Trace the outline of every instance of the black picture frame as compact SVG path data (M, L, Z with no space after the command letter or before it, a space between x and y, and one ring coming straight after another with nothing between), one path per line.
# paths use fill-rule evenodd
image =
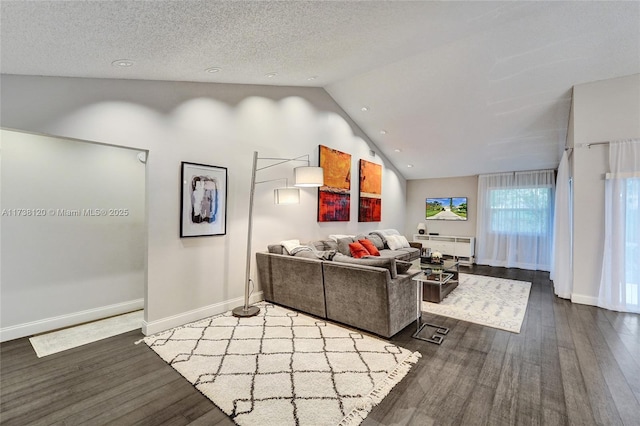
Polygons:
M197 163L181 162L181 192L180 215L180 238L226 235L227 199L228 177L227 168Z

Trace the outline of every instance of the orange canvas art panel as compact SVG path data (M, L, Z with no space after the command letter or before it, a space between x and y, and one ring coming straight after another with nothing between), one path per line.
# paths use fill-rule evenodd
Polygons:
M318 222L349 221L350 215L351 155L322 145L319 145L320 150L319 154L320 164L324 171L324 185L319 188L318 199Z
M359 199L358 222L377 222L381 221L381 203L382 199L381 195L382 187L382 166L365 160L360 159L359 178L360 188Z

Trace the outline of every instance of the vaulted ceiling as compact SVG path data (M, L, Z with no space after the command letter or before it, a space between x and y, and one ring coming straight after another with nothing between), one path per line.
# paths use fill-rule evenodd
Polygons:
M160 80L323 87L408 179L469 175L503 171L556 168L566 137L573 85L640 73L640 2L537 2L311 1L1 1L0 72L10 74ZM132 60L132 67L113 66L114 60Z

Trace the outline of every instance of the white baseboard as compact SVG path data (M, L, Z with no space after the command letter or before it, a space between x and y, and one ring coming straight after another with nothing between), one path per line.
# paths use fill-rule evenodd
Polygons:
M229 300L172 316L149 322L143 321L142 330L143 334L150 335L176 327L205 318L215 315L221 314L244 304L244 297ZM252 304L263 300L263 291L258 291L250 297L250 303Z
M586 305L597 306L598 301L597 297L590 296L577 294L573 293L571 296L571 302L573 303Z
M33 335L80 324L142 309L144 308L144 298L130 301L59 316L7 327L0 328L0 342L3 342L19 338Z

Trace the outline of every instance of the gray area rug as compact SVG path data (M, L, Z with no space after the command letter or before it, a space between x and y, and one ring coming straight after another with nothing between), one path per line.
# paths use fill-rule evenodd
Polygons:
M422 302L422 311L475 323L519 334L526 310L531 286L529 282L460 273L459 278L459 285L440 303Z
M239 425L357 425L367 416L371 409L385 397L394 386L402 380L420 356L390 343L334 324L274 305L261 303L259 316L248 318L235 318L230 312L147 337L142 340Z

